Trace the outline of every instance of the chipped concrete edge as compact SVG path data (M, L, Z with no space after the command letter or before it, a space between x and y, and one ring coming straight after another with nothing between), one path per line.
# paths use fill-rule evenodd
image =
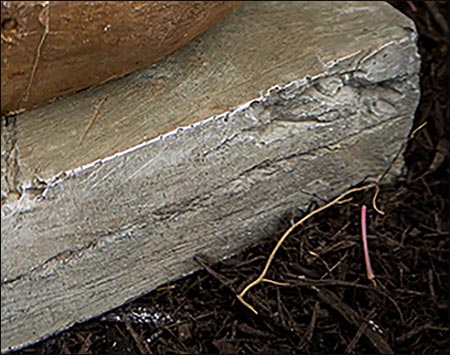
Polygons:
M370 61L389 49L406 45L414 45L416 58L420 58L416 48L417 36L414 23L411 21L412 28L403 28L410 33L410 38L399 41L391 41L374 51L359 51L323 64L326 72L313 76L306 76L301 79L293 81L283 86L275 85L263 92L258 97L240 105L230 111L201 120L188 126L180 126L171 131L112 155L58 174L49 179L43 179L35 174L32 181L29 179L20 181L20 152L17 144L19 133L15 124L16 116L2 117L2 182L1 197L2 203L1 216L5 217L12 213L19 213L33 208L35 203L46 196L48 189L79 173L105 164L112 160L139 150L154 143L188 130L207 124L211 120L219 120L228 115L232 115L245 110L255 103L261 103L268 99L273 92L293 88L305 90L320 80L347 73L354 73L357 78L366 84L372 85L387 80L394 80L398 77L387 77L383 74L387 71L376 66L370 68ZM408 76L418 74L418 68L402 69L398 76ZM393 168L394 175L398 175L402 163L400 158L400 165L398 161ZM9 124L5 126L5 120L9 120ZM353 67L349 69L349 61ZM390 52L395 53L395 49ZM14 142L10 140L14 137ZM3 141L8 142L3 145Z

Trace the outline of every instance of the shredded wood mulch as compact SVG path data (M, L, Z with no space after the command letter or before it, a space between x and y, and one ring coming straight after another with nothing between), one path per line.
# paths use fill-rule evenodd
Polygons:
M158 353L263 353L267 354L322 353L405 353L420 354L449 353L449 141L449 83L448 2L392 1L389 2L414 20L420 34L419 47L422 58L421 86L422 96L415 118L414 129L427 122L408 144L404 157L406 164L404 173L393 186L383 186L377 202L386 215L377 214L372 208L368 209L368 241L376 287L366 277L359 217L362 204L371 205L373 191L357 193L349 204L335 205L310 219L289 236L278 252L266 276L275 283L261 283L250 290L244 297L259 313L255 315L235 297L248 283L258 277L270 252L284 231L302 216L288 217L280 223L280 231L271 238L248 248L238 255L220 263L212 263L207 256L198 255L196 259L202 270L185 278L166 285L131 303L88 322L81 324L39 343L11 354Z

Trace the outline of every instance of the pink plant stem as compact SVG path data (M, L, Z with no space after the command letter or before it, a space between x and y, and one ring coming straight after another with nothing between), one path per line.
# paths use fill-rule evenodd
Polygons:
M372 281L374 280L374 276L370 261L368 246L367 238L366 217L366 212L367 208L364 204L361 209L361 224L362 236L364 255L366 267L367 274L367 278Z
M412 11L412 12L416 13L417 11L417 9L413 2L411 0L407 0L407 2Z

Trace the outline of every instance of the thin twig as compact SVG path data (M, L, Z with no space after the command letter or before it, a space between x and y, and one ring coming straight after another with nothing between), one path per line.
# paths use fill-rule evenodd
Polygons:
M364 333L369 325L369 321L365 320L363 321L362 321L354 337L348 345L344 352L346 354L351 353L358 342L360 338ZM366 318L370 320L374 315L375 314L375 310L373 309Z
M77 334L77 335L83 342L83 343L79 351L78 350L78 354L87 354L90 346L92 345L92 341L91 338L93 334L94 333L89 333L86 338L82 337L82 336Z
M365 185L361 187L357 187L346 191L330 202L318 208L307 215L291 226L283 235L278 241L276 245L269 256L263 270L259 276L253 281L246 286L237 296L237 297L241 302L243 304L253 312L256 314L258 313L255 308L243 299L245 295L249 290L263 281L274 258L277 252L283 243L292 232L295 229L300 225L313 216L330 207L338 203L350 194L360 191L366 190L372 188L376 186L376 184L372 183L371 184Z
M410 135L409 139L414 138L416 133L418 132L427 125L428 122L426 121L424 122L415 129L414 129Z
M136 332L127 317L124 317L124 323L126 328L133 338L139 350L142 354L152 354L152 353L148 345L145 340L143 340L141 336Z
M281 282L265 278L264 278L260 281L263 282L270 283L278 286L282 286L286 287L291 285L290 284L289 282Z
M377 184L378 184L383 180L399 157L410 140L415 137L415 134L427 125L427 121L423 122L420 126L413 130L408 139L403 142L400 148L392 160L383 173L379 176L377 180Z
M375 211L381 215L385 215L385 212L381 210L377 207L376 200L377 200L380 189L378 185L376 185L375 188L376 189L374 195L372 199L372 205Z
M362 317L354 310L348 305L341 300L335 293L329 290L323 288L316 291L319 298L330 306L342 316L349 323L357 327L366 320ZM379 354L394 354L394 352L390 346L384 338L376 331L371 327L367 327L364 331L364 335Z

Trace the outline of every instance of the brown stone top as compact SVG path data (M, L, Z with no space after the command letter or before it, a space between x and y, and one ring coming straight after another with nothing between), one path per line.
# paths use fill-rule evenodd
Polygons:
M59 96L77 91L124 75L133 71L147 66L190 41L196 36L213 25L240 3L238 2L220 1L32 1L1 1L1 59L1 113L6 114L34 107Z

